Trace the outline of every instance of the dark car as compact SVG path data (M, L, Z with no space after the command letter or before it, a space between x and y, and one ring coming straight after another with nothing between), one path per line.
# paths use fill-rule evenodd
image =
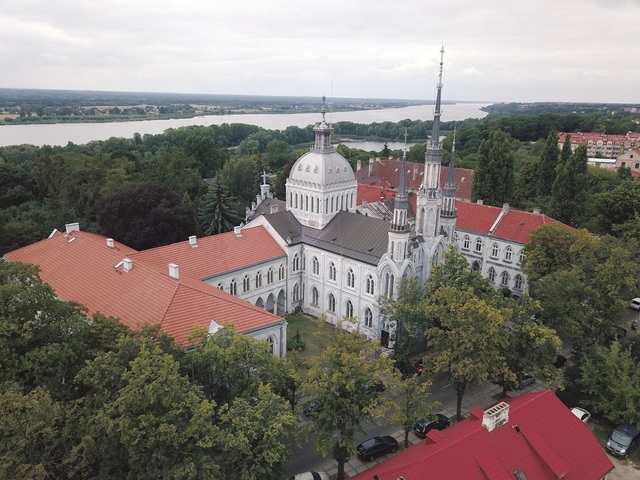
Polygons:
M320 411L322 407L322 403L318 400L313 399L305 403L304 403L302 407L304 415L307 417L311 417L319 411Z
M554 365L556 368L561 368L567 365L567 359L565 356L561 355L557 355L555 360Z
M358 445L356 448L357 452L359 458L365 461L370 461L378 457L398 450L398 443L396 439L391 436L377 436L366 440Z
M413 425L413 430L416 435L421 438L425 438L428 432L434 429L437 430L442 430L446 428L451 424L449 418L444 415L437 413L435 420L420 420Z
M385 391L385 387L384 383L378 380L370 384L365 384L364 389L365 393L370 394L374 393L375 392L383 392Z
M640 440L640 431L632 425L624 423L618 426L612 433L606 444L606 450L613 455L622 458L628 458L631 450L637 445Z
M522 389L523 388L534 383L535 383L535 378L532 374L525 372L524 372L518 375L518 388Z

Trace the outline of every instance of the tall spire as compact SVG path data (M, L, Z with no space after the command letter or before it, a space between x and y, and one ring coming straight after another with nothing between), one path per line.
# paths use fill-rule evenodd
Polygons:
M428 196L432 198L436 196L436 190L440 187L439 182L439 171L442 158L442 154L440 140L441 99L443 83L442 84L444 47L442 47L440 52L441 54L438 79L435 109L431 136L426 145L425 158L425 172L422 185Z
M455 194L456 190L455 181L455 144L456 130L454 127L454 135L448 173L443 192L443 204L441 212L441 217L454 218L457 216L457 211L455 207Z
M311 150L320 153L326 153L331 152L334 150L331 144L331 134L333 127L325 121L326 107L326 98L323 94L322 101L322 107L321 111L322 115L322 119L320 122L316 123L313 129L315 133L315 143Z
M441 107L441 93L443 85L442 81L443 69L443 63L444 47L443 45L440 51L441 55L439 73L439 77L437 87L436 103L434 117L431 139L429 143L432 149L439 149L440 145L439 136L440 138L440 129Z
M399 185L398 192L394 200L394 217L391 226L391 231L401 232L408 231L408 224L407 220L408 214L408 197L406 189L406 167L407 135L407 129L405 129L405 141L400 172Z

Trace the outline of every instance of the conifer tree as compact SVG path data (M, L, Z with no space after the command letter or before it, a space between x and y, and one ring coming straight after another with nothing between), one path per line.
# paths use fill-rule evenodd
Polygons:
M552 186L555 179L556 168L560 154L560 150L558 146L558 135L556 131L551 131L546 140L546 144L538 165L537 178L537 192L538 196L551 196Z
M572 226L580 226L584 215L586 203L587 171L587 151L584 145L577 148L575 152L571 153L571 148L568 139L564 144L556 172L556 177L552 187L552 196L550 206L550 213L555 219Z
M218 174L209 187L198 216L202 230L207 235L211 235L231 231L237 225L241 223L243 219L234 206L235 199L229 195L227 188L222 184L220 176Z
M499 130L494 130L489 134L489 138L482 141L478 150L479 158L478 165L474 173L474 178L472 186L472 202L481 199L485 204L499 206L510 201L513 193L514 181L514 164L511 152L510 139L509 135Z

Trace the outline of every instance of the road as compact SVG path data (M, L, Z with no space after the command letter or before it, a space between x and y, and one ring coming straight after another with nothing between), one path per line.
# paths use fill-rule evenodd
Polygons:
M314 470L322 470L322 466L326 464L327 459L321 456L314 448L314 439L313 435L309 435L306 439L302 438L299 445L293 443L291 447L292 455L288 462L284 463L283 469L286 474L285 478L290 475L305 471ZM430 389L431 394L426 401L431 402L437 401L441 403L443 408L447 406L455 406L456 400L455 392L450 386L447 381L446 375L441 375L436 376ZM389 435L397 431L402 427L390 424L382 419L380 425L367 424L363 425L364 433L361 435L363 440L370 437L380 435ZM307 422L301 413L300 431ZM294 443L297 440L291 439Z

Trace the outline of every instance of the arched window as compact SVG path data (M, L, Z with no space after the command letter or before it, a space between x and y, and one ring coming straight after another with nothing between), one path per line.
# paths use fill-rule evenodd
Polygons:
M272 284L274 280L274 273L273 268L269 268L268 272L267 273L267 284Z
M473 271L480 271L480 265L478 261L474 261L472 264L471 269Z
M318 306L319 302L319 293L317 288L313 286L312 291L312 305L317 306Z
M333 294L329 294L328 303L328 308L330 312L335 313L336 306L336 302L335 297Z
M296 283L293 288L293 301L296 302L300 300L300 292L299 285Z
M510 262L512 261L513 251L511 247L512 246L507 246L505 250L505 253L504 258L506 262Z
M478 253L482 252L483 244L482 240L479 236L476 240L475 245L475 252L479 252Z
M453 241L457 244L459 240L459 236L457 232L454 232L453 237Z
M389 298L393 298L394 290L394 281L395 283L394 275L390 274L391 273L386 273L385 276L385 283L384 287L385 295Z
M312 260L312 273L315 275L319 275L320 266L317 257L314 256Z
M255 277L255 282L256 288L258 288L262 287L262 273L260 272L258 272Z
M470 248L470 237L467 235L465 235L463 239L463 243L462 248L465 250L469 250Z
M489 279L492 283L495 282L496 273L494 268L492 266L488 271L488 277Z
M523 249L521 249L519 253L518 260L518 262L516 263L520 264L524 262L526 256L525 254L525 250Z
M507 286L509 285L510 277L508 272L507 271L503 271L501 275L501 279L500 284L502 286Z
M336 276L337 278L336 271L336 267L334 263L332 261L329 266L329 279L333 281L336 281Z
M518 290L522 290L523 288L523 278L519 273L514 279L514 288Z
M375 282L372 276L368 275L366 278L366 293L372 295L374 295Z
M271 353L274 354L275 354L275 344L274 340L271 336L269 337L268 337L267 341L269 345Z
M493 258L497 258L498 256L499 250L497 242L492 244L491 257Z
M250 280L248 276L249 275L246 275L243 280L243 293L245 293L249 291L250 287Z
M222 283L218 283L217 288L220 290L224 291L224 287Z
M235 279L232 279L231 283L230 281L229 292L232 295L237 295L237 283Z
M278 275L279 281L281 281L285 279L285 268L284 264L280 264L279 269Z
M372 311L368 308L366 308L365 311L365 327L372 328L373 324L373 316Z
M295 272L299 270L300 266L300 260L298 254L295 254L293 258L292 265L292 270Z
M346 308L345 312L346 316L350 318L353 317L353 305L351 301L349 300L347 300L346 304Z
M347 286L351 288L355 288L355 274L352 269L349 269L347 273Z

